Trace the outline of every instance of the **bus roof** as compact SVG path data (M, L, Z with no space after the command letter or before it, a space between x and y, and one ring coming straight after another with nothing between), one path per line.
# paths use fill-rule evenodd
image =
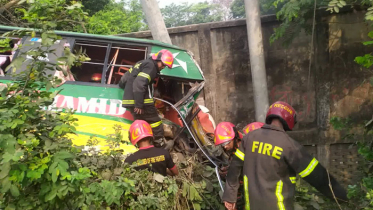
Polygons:
M122 37L110 35L97 35L93 34L72 32L60 31L56 31L56 35L57 34L63 37L68 37L80 39L89 39L97 41L118 42L124 42L145 45L143 44L151 45L151 49L150 53L155 53L162 49L166 49L172 52L175 58L175 60L172 69L165 68L165 69L161 71L161 76L168 77L185 80L185 79L195 81L203 81L204 79L203 73L191 54L186 50L178 47L174 45L167 44L159 41L144 39L140 39L127 37ZM27 28L13 27L0 25L0 34L10 31L17 30L22 30Z
M154 40L125 37L110 35L100 35L84 33L73 32L61 31L55 31L57 35L79 38L87 38L96 39L104 41L106 40L109 41L122 41L135 43L139 43L145 44L143 43L154 45L181 50L185 50L174 45L169 44ZM8 26L0 25L0 32L6 32L16 30L28 29L24 28Z

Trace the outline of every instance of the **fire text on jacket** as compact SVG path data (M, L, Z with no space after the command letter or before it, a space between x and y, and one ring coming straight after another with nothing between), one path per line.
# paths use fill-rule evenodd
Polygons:
M256 152L260 154L271 156L277 159L280 159L282 154L283 149L281 147L270 145L272 144L266 143L265 143L257 141L253 141L252 150L252 152Z

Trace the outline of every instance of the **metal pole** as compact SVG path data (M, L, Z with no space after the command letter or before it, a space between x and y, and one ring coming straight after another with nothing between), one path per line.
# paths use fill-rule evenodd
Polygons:
M256 120L261 122L265 122L265 117L268 107L269 107L267 81L265 65L262 35L262 30L261 25L259 5L258 0L245 0L246 21L249 46L251 68L254 97L255 110Z
M155 40L157 40L165 43L172 44L171 40L166 27L160 10L158 4L156 0L140 0L147 22L153 38Z

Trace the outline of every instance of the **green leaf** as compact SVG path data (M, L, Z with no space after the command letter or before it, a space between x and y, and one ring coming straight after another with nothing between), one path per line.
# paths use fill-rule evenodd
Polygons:
M294 210L305 210L301 205L295 202L294 206Z
M319 208L320 210L320 205L316 202L314 201L310 201L310 203L314 208L318 210Z
M191 185L189 191L189 200L192 201L194 200L195 194L196 193L197 193L196 189Z
M196 203L193 203L194 210L201 210L201 208L200 204Z
M58 188L58 192L62 192L68 189L66 188L69 186L65 185L60 185Z
M44 195L48 192L50 191L51 187L51 186L46 183L43 183L41 187L41 189L39 193L40 195Z
M51 89L52 85L52 83L51 82L47 82L46 89L46 91L49 91Z
M373 41L367 41L365 42L362 43L366 46L367 45L372 45L373 43Z
M373 64L373 56L370 54L365 54L364 56L360 56L356 57L354 61L359 64L365 67L366 68L368 68L372 66Z
M58 165L58 162L56 161L52 163L49 168L48 172L52 174L55 169Z
M185 181L183 184L183 194L182 192L183 197L187 197L186 196L189 190L189 186Z
M8 87L6 86L0 86L0 89L1 97L4 97L5 98L8 91Z
M3 160L1 161L4 163L6 163L10 161L13 157L14 156L6 152L2 157Z
M60 167L66 170L70 167L69 166L67 162L63 160L58 160L59 167Z
M16 161L20 160L21 156L23 155L23 151L22 150L18 150L13 154L11 154L7 152L4 154L2 158L3 158L2 163L5 163L10 161L11 160Z
M335 6L334 9L335 12L338 13L339 13L339 8Z
M52 180L54 184L57 180L58 177L57 170L59 174L59 170L57 168L56 170L52 172Z
M12 195L12 196L17 197L20 195L19 188L18 190L17 186L13 185L10 186L10 191Z
M61 152L57 152L54 156L55 159L70 159L74 157L75 156L71 153L67 151L59 151Z
M61 57L57 58L57 61L62 63L65 64L67 62L68 58L66 57Z
M27 165L25 164L20 164L18 165L19 167L22 171L26 171L27 169Z
M7 178L5 178L2 180L1 187L2 185L1 190L2 193L5 193L10 189L11 185L11 181Z
M56 196L57 192L54 188L50 193L45 196L45 201L49 201L54 199Z
M10 169L11 169L10 164L11 163L7 162L2 165L0 175L0 179L2 179L6 177L7 176L8 176Z
M11 204L10 204L4 209L7 210L16 210L16 209L15 205Z
M11 68L15 68L13 70L14 72L21 67L21 66L25 60L23 57L17 57L17 58L13 60L11 64L4 70L7 71Z
M372 40L373 38L373 31L370 31L368 34L368 35Z
M34 170L31 170L27 171L27 177L32 179L33 180L41 178L41 176L43 172L44 171Z
M212 176L215 172L216 171L210 170L206 170L205 172L204 170L203 176L207 178Z
M42 45L48 45L48 41L49 37L48 39L48 34L45 32L41 34Z

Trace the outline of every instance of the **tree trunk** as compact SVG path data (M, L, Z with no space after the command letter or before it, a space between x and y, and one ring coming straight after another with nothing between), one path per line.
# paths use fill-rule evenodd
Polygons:
M160 10L158 4L156 0L140 0L145 17L152 35L153 39L156 40L169 44L172 44L171 40L166 27Z
M255 112L256 116L256 120L260 122L265 122L266 114L269 106L268 97L268 93L266 71L265 66L263 44L261 23L259 5L259 0L245 0L246 21L247 25L247 30L249 45L250 63L251 67L252 79L254 94Z

